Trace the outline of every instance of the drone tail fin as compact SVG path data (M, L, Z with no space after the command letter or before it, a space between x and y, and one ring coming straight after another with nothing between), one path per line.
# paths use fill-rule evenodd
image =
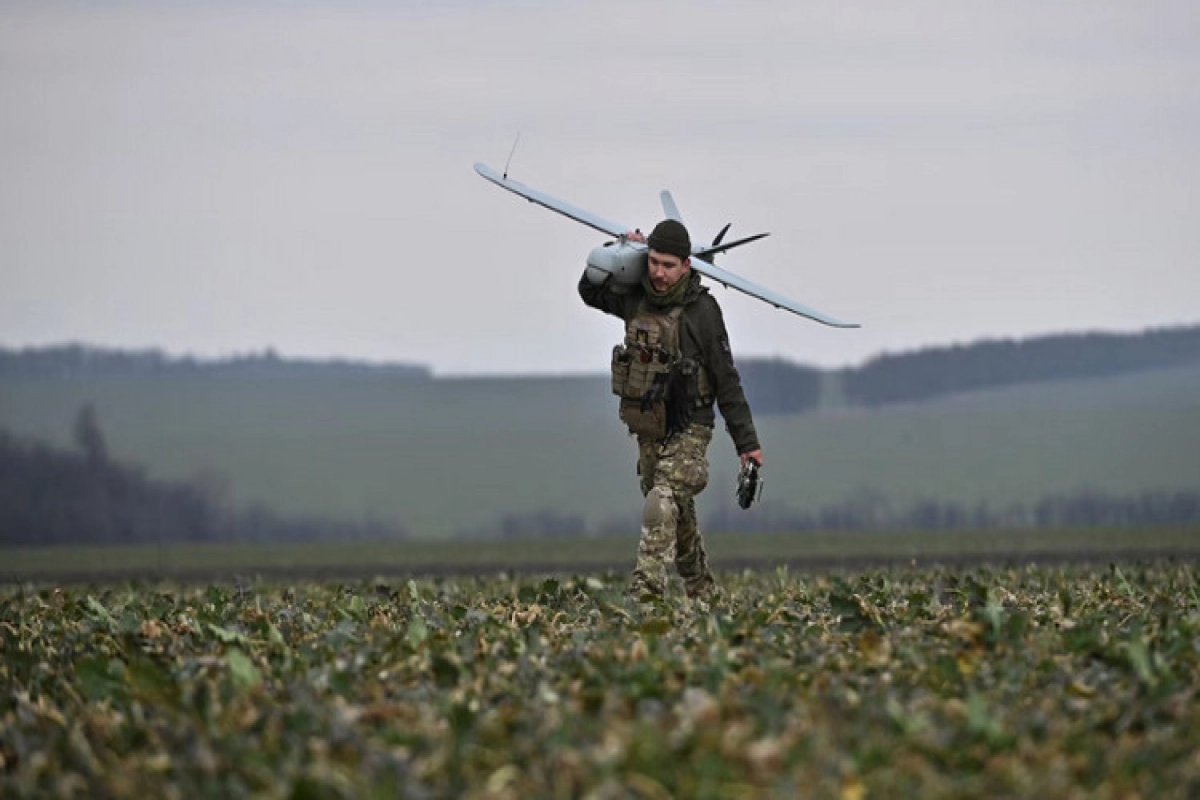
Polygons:
M660 197L664 212L667 218L683 223L682 217L676 205L670 192L664 189L660 194Z

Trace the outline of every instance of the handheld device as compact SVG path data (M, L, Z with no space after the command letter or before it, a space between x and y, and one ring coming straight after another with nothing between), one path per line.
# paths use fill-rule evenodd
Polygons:
M738 477L736 495L738 504L743 510L748 509L756 501L761 499L763 488L763 481L759 474L759 464L749 458L742 467Z

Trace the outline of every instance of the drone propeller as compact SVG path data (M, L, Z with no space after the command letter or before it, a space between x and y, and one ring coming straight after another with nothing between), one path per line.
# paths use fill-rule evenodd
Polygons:
M714 254L724 252L739 246L753 242L766 237L770 233L761 233L755 235L736 240L726 244L719 244L720 236L713 246L693 253L693 256L704 258Z
M714 248L720 244L728 230L730 229L732 223L726 223L726 224L715 237L711 245Z

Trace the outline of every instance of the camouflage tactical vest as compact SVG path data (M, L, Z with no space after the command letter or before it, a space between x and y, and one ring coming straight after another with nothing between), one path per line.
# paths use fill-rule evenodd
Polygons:
M612 361L612 390L620 399L619 415L634 435L655 439L665 438L667 432L667 401L682 399L697 407L712 402L706 370L694 360L682 358L680 348L680 319L685 306L673 306L667 314L651 314L644 300L639 303L637 314L627 322L625 341L614 347ZM686 391L688 398L669 398L669 392Z

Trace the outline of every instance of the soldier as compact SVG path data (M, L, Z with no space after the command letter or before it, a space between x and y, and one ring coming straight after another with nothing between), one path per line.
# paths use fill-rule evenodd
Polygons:
M710 569L696 517L694 498L708 483L707 449L715 424L714 399L719 408L743 465L750 459L762 466L763 456L734 361L719 305L691 267L691 241L685 226L670 218L658 224L647 239L636 231L627 238L648 244L648 266L640 287L622 291L610 277L588 270L579 282L579 294L586 304L626 321L625 342L613 350L613 390L620 398L620 416L638 440L638 472L645 501L637 563L628 592L636 601L661 597L666 591L667 566L673 559L690 598L711 603L720 593Z

